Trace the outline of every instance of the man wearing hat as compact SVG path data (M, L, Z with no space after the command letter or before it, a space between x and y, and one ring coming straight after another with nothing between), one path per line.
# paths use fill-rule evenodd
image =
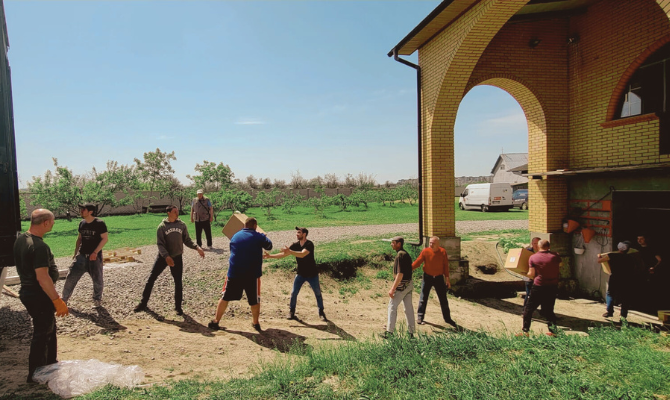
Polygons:
M88 273L92 279L93 285L93 298L95 306L99 307L101 304L104 285L103 278L103 264L102 249L108 241L108 231L105 222L95 216L96 206L90 203L79 204L81 218L83 218L78 227L79 234L75 244L74 260L69 270L63 289L62 300L67 302L71 296L77 283L84 273Z
M197 197L193 199L191 206L191 222L195 222L196 236L196 244L202 248L202 232L204 229L207 242L207 246L210 250L212 247L211 223L213 220L213 208L210 199L204 197L204 189L197 189Z
M264 258L280 259L291 255L296 257L297 267L297 273L293 285L290 302L290 312L286 319L292 320L296 319L295 313L297 300L298 295L304 283L308 282L312 289L315 295L319 312L319 316L323 321L327 321L324 309L323 300L321 292L317 267L314 255L314 246L313 242L307 239L308 229L304 227L295 227L297 241L290 246L285 246L281 252L273 255L265 254Z

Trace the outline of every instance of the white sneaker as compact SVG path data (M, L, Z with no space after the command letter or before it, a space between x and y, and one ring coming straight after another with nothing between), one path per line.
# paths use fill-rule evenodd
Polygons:
M102 307L102 300L94 300L94 307L97 308Z

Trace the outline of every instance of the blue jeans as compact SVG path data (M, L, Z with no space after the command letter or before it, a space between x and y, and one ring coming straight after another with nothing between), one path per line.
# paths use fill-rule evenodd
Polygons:
M70 268L68 275L64 284L62 296L63 301L67 302L71 296L78 282L84 273L89 273L93 283L93 300L102 300L103 288L104 288L103 275L103 263L99 254L95 261L89 261L89 255L78 254Z
M320 287L318 274L312 277L304 277L300 275L296 275L293 285L290 302L290 312L295 313L297 298L302 286L306 282L308 282L314 292L316 298L319 311L323 311L324 307L323 300Z
M608 289L606 293L606 310L608 314L613 315L614 311L614 306L615 302L618 298L613 297ZM621 298L620 317L627 318L629 307L628 303L627 298ZM626 296L621 296L624 297Z

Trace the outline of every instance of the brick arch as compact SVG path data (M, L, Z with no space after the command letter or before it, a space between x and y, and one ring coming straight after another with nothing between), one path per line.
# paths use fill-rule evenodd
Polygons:
M528 0L492 0L478 2L468 10L469 17L460 18L448 29L461 33L457 35L447 35L445 31L438 35L420 51L420 61L422 65L434 66L434 70L424 80L422 86L422 95L424 106L422 113L424 123L423 135L424 157L424 179L425 206L428 211L425 220L426 233L430 235L445 236L455 236L454 203L454 188L453 184L454 170L453 135L456 115L470 77L476 66L478 60L494 37L513 15L526 4Z
M613 91L607 108L606 121L612 121L615 117L618 107L620 98L624 93L627 85L631 77L644 62L649 57L659 49L670 41L670 35L668 35L656 41L645 49L629 66L621 76Z

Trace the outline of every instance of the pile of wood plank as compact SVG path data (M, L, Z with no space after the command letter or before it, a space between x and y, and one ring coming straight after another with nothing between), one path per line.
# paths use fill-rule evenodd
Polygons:
M124 247L124 248L117 249L112 251L103 251L103 263L123 263L132 262L136 261L135 256L141 254L141 249L137 248Z

